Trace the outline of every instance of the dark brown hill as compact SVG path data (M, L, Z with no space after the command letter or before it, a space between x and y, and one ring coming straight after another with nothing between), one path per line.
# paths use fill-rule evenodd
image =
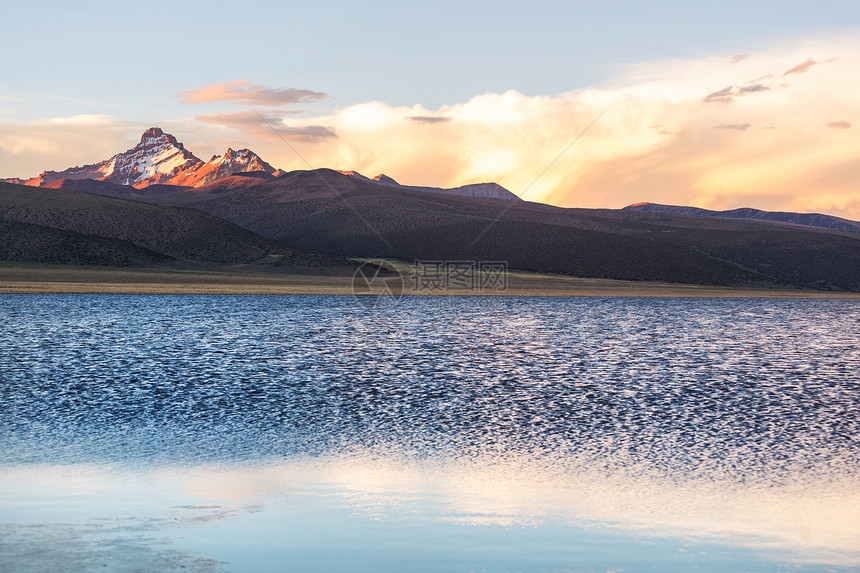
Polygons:
M170 257L153 251L130 242L114 238L89 235L34 224L15 221L0 220L0 261L6 261L51 264L92 265L116 267L145 267L160 266L176 261Z
M246 229L196 210L162 206L63 189L44 189L0 182L0 221L5 223L3 238L9 244L15 242L18 255L6 260L25 260L25 253L42 253L52 242L56 250L55 255L34 255L33 262L44 262L48 257L53 262L62 262L68 251L70 264L79 260L84 255L70 254L81 249L68 247L83 237L102 240L98 247L88 247L85 251L102 252L110 243L116 250L123 244L128 251L123 257L134 264L171 261L230 266L260 267L269 269L290 268L320 269L337 267L345 270L355 265L344 259L311 252L302 248L291 247L276 240L262 237ZM92 264L115 265L115 258L94 256ZM36 239L42 229L44 239Z
M263 183L233 179L187 192L146 196L143 200L174 205L191 206L271 238L336 255L355 257L387 257L405 260L470 259L509 261L510 268L568 274L576 276L718 285L790 286L794 287L860 291L860 235L759 221L690 217L678 215L618 210L566 209L541 204L435 194L387 186L350 177L331 170L323 169L311 171L295 171Z
M860 222L818 213L806 213L767 211L749 208L742 208L720 211L684 206L665 205L652 203L638 203L624 208L624 210L675 214L700 217L713 217L770 221L788 224L808 226L827 229L855 232L860 232Z

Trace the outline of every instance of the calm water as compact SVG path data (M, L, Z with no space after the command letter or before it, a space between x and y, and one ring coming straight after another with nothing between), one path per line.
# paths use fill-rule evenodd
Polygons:
M0 570L399 571L685 571L691 569L722 571L851 570L860 566L860 301L804 300L405 298L396 308L372 310L344 297L124 296L2 295L0 310Z

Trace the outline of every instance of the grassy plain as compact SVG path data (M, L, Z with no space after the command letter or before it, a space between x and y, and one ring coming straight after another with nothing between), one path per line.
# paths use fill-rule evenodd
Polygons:
M184 271L25 264L21 263L0 263L0 293L161 294L260 294L283 295L338 295L371 294L379 291L362 280L354 280L353 275L327 276L304 274L274 274L210 271ZM508 272L506 290L450 289L442 291L419 288L406 272L403 264L394 263L406 276L401 282L395 274L388 278L388 285L395 293L407 295L564 296L611 297L720 297L777 298L847 298L860 299L860 293L831 292L807 290L718 287L651 282L582 278L519 272Z

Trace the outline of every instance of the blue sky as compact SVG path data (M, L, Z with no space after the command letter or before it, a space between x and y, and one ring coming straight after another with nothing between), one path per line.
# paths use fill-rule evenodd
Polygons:
M175 93L215 83L247 78L259 84L312 89L330 94L329 107L378 100L394 105L419 104L431 108L466 100L477 94L514 89L526 95L556 94L600 83L619 66L650 60L750 51L775 39L815 35L860 25L860 9L855 2L736 2L546 2L348 2L330 1L274 3L249 1L191 3L154 1L136 2L22 2L7 6L0 93L29 101L2 106L2 119L26 120L83 113L106 113L125 119L159 121L180 108Z

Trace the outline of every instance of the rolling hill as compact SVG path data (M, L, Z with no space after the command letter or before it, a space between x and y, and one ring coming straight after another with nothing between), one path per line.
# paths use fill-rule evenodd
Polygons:
M749 208L741 208L730 210L717 211L693 207L656 204L646 202L627 206L622 210L657 213L664 213L700 217L711 217L768 221L789 224L852 232L860 232L860 222L818 213L802 213L766 211Z
M80 265L91 265L115 267L158 267L174 261L171 257L121 239L91 235L29 223L5 220L0 220L0 261L48 264Z
M289 246L274 239L261 237L248 230L196 210L162 206L64 189L46 189L0 182L0 229L3 237L0 260L119 266L141 266L164 265L176 267L226 267L248 270L265 269L270 271L287 270L291 272L331 271L350 272L355 265L344 259Z

